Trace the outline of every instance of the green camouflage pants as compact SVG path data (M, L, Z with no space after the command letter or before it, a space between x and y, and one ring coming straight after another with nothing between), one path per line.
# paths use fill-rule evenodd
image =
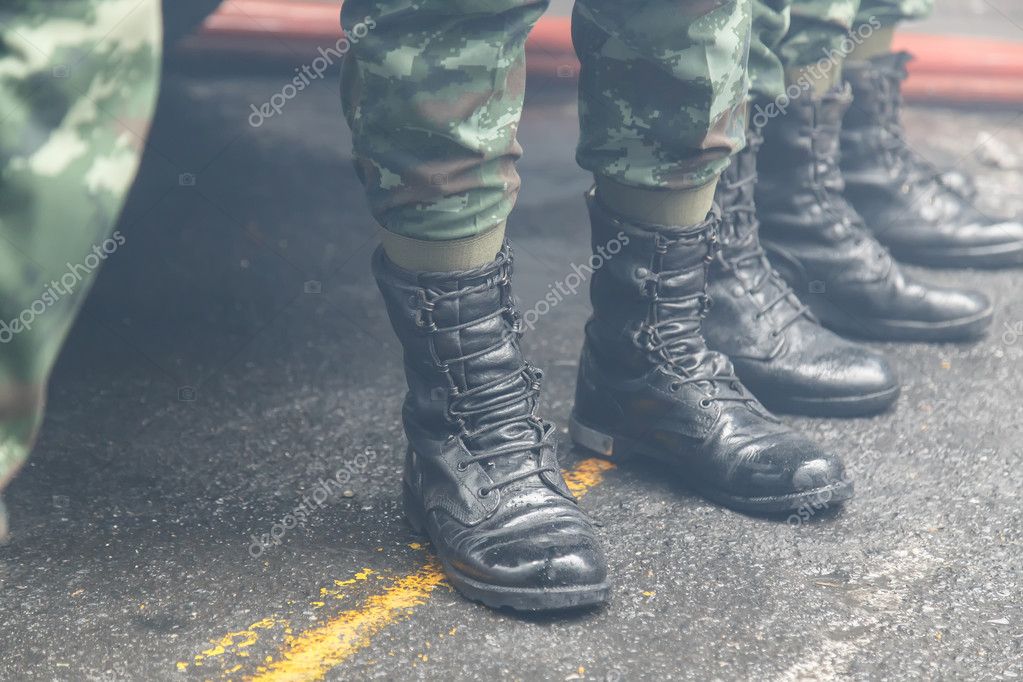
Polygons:
M903 21L922 18L930 14L934 0L753 0L753 26L749 68L754 95L773 99L782 95L785 87L783 73L786 68L809 66L834 55L845 56L857 38L865 38L871 31Z
M46 382L62 343L98 268L125 240L119 233L111 234L139 162L156 96L161 52L160 0L5 0L0 11L0 299L0 490L25 460L42 418ZM4 534L3 510L0 506L0 537Z
M342 71L342 106L353 133L355 162L376 218L387 230L418 239L445 240L472 236L502 222L511 210L520 185L514 165L522 150L516 140L525 82L524 42L529 31L547 6L547 0L452 0L424 3L413 0L346 0L342 20L353 41ZM701 2L578 0L573 17L573 40L582 65L579 96L581 134L577 157L584 169L628 185L655 188L686 188L704 184L722 170L730 154L742 146L747 86L745 72L751 21L750 0L708 0Z

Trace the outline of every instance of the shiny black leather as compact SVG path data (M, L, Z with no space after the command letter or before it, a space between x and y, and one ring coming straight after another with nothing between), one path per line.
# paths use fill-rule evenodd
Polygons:
M721 248L708 270L708 292L713 302L702 326L709 347L728 355L743 383L768 407L774 411L826 416L849 416L876 413L889 407L899 395L899 381L884 354L849 341L824 328L770 264L759 242L759 224L756 216L754 190L757 177L757 154L763 138L755 126L747 132L747 147L736 155L718 183L715 199L722 212L719 233Z
M764 129L764 144L758 156L758 180L755 193L762 242L774 266L825 325L843 334L885 340L960 340L980 336L990 325L993 311L990 301L980 292L925 284L905 274L889 253L866 228L861 217L843 195L845 187L839 164L839 140L842 118L852 99L847 86L815 99L806 93L789 101L787 112L768 121Z
M684 227L644 226L630 223L603 208L592 191L588 195L594 251L612 254L593 274L591 284L593 315L587 324L570 432L577 444L617 461L640 455L661 461L680 474L694 490L726 506L749 512L786 512L809 503L838 504L852 495L852 484L845 480L841 461L777 420L741 383L726 356L708 349L700 330L708 299L705 293L706 268L714 253L715 215L699 225Z
M541 372L524 361L519 348L521 324L509 289L513 258L507 244L494 262L474 270L452 273L409 272L394 265L379 248L373 258L373 269L393 326L403 346L408 390L403 409L403 422L409 445L403 481L405 512L414 528L428 534L452 584L465 596L495 607L506 606L523 610L559 609L606 602L608 594L606 563L591 524L562 479L555 452L554 427L537 415Z
M844 118L842 134L842 170L846 184L846 195L877 237L901 260L929 265L955 267L1003 267L1023 264L1023 222L993 219L976 208L973 202L975 191L971 183L960 174L947 172L942 174L906 144L901 118L901 83L907 75L906 64L912 57L904 52L874 57L870 60L847 63L843 71L851 86L854 100Z

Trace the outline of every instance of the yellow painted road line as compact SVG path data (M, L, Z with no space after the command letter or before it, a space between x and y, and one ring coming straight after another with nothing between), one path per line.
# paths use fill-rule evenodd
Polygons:
M371 644L373 637L389 625L409 618L417 607L425 603L436 588L445 584L443 572L437 560L430 560L413 573L394 579L383 592L369 597L357 608L342 612L316 626L296 634L288 634L278 656L270 658L246 679L258 682L281 681L293 682L319 680L330 670ZM602 481L605 472L615 467L606 460L592 458L581 461L571 470L563 472L566 484L577 497L581 497Z
M418 571L396 580L382 594L370 596L358 609L344 612L320 625L288 638L283 651L277 660L259 668L255 675L247 679L263 682L289 682L301 680L319 680L331 669L370 644L374 635L389 624L409 618L415 607L424 603L432 591L444 581L444 575L437 561L430 561Z

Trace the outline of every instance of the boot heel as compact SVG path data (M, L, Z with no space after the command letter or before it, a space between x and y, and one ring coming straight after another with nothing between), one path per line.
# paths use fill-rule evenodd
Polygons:
M412 491L408 484L403 482L403 510L407 521L415 533L421 535L427 535L425 512L421 503Z
M569 430L570 436L577 445L604 457L619 459L623 456L621 452L615 453L615 441L613 437L580 422L573 412L570 418Z

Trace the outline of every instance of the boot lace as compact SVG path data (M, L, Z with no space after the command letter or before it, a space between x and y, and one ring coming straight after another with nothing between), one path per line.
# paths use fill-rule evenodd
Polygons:
M828 147L833 145L833 141L838 134L838 130L826 130L822 127L813 126L809 131L813 169L812 179L809 185L815 196L823 212L828 215L853 239L853 243L858 246L870 243L876 259L887 264L891 259L888 250L870 235L862 218L841 193L844 183L839 163L839 156L837 152L829 151Z
M670 246L682 241L693 247L699 241L710 240L710 248L702 267L706 267L715 257L719 245L715 233L711 231L672 239L659 233L655 235L655 252L651 266L646 275L644 291L649 302L647 319L641 324L635 336L636 343L653 357L655 361L677 379L669 387L676 392L686 385L696 385L704 395L700 405L708 408L713 401L730 401L742 403L756 403L755 398L745 390L725 356L708 350L701 334L701 323L711 305L711 298L704 293L675 296L665 296L661 291L661 281L690 272L691 267L674 270L662 268L663 257ZM727 385L734 393L721 393L718 385Z
M756 319L761 320L783 303L787 303L788 315L777 321L772 319L771 337L777 338L790 326L804 316L812 317L808 306L802 303L793 291L772 266L760 243L757 239L755 248L729 257L724 250L717 251L717 259L721 266L743 285L745 293L750 296L757 308ZM724 175L720 180L723 192L731 198L723 207L722 221L735 225L744 224L752 226L756 220L756 210L753 189L758 177L755 171L735 181ZM738 274L748 265L752 265L753 282L747 287ZM762 306L758 302L757 296L770 287L778 294ZM749 130L748 145L756 149L762 140L754 130Z
M938 218L951 216L957 208L958 202L953 199L968 201L973 188L968 185L960 187L948 181L937 167L914 150L906 141L901 120L904 101L901 90L901 82L909 75L905 65L912 58L907 52L899 53L899 61L892 67L882 67L874 82L881 95L878 99L878 120L885 133L880 146L890 167L897 169L897 182L901 183L901 192L909 194L915 185L924 187L933 211Z
M510 273L508 266L502 267L496 283L490 280L451 291L442 291L426 286L417 290L418 326L427 330L431 360L444 376L447 384L447 417L459 430L452 438L459 440L470 456L463 459L455 466L462 472L472 463L494 464L495 460L525 453L534 453L534 462L540 462L539 453L553 438L554 427L536 414L543 372L528 363L483 383L464 390L460 388L452 373L452 365L469 362L510 344L517 353L519 340L523 334L521 320L510 292ZM504 318L506 326L499 340L482 349L470 353L443 358L437 353L436 335L460 331L495 318ZM432 315L437 304L485 292L495 284L501 288L502 307L468 322L444 326L438 325ZM504 445L488 448L473 447L481 437L498 433L502 428L516 424L527 426L528 432ZM477 491L483 497L514 483L546 472L557 473L557 468L549 466L538 467L509 476ZM529 415L515 414L496 420L484 419L488 414L521 403L529 406Z

